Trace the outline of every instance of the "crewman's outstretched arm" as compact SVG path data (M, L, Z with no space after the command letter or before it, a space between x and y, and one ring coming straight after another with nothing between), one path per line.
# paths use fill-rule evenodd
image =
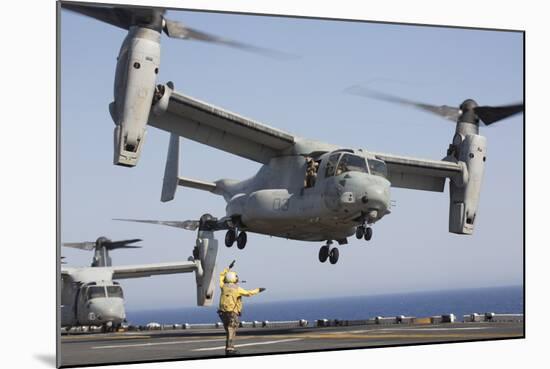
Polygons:
M251 296L258 294L260 291L260 289L258 288L250 290L246 290L240 287L239 286L238 291L239 295L248 297Z

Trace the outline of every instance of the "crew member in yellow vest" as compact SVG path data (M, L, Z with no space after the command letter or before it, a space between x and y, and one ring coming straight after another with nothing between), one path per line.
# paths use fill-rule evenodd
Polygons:
M234 347L234 340L236 335L236 331L239 325L239 316L241 315L242 307L242 296L252 296L264 291L265 291L265 288L258 288L250 290L246 290L238 286L239 280L237 274L230 269L234 266L235 261L233 261L227 269L226 267L220 275L220 283L221 293L218 313L223 323L226 334L226 355L235 355L237 352Z

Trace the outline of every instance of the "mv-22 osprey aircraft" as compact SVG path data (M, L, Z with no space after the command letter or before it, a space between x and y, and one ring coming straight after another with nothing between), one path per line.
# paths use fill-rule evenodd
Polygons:
M113 266L109 252L118 249L132 249L142 247L131 244L141 241L140 239L113 241L105 237L99 237L96 241L88 242L64 243L64 247L80 249L94 252L91 267L70 267L63 265L61 269L61 326L68 328L75 326L101 326L103 331L116 330L126 319L122 286L116 280L132 278L140 278L161 275L195 272L197 287L197 305L206 307L212 303L214 287L213 280L217 246L198 240L197 244L193 251L194 256L187 261L136 265Z
M118 55L114 88L114 101L109 108L115 127L114 164L135 167L143 147L147 124L171 133L161 201L173 200L177 185L208 191L223 197L227 203L226 215L220 219L203 219L202 225L212 230L227 230L225 243L229 248L236 241L239 248L244 248L247 240L246 231L291 239L327 243L319 250L319 261L335 264L339 257L338 249L331 246L334 240L342 246L351 235L368 240L372 237L372 225L390 213L390 187L442 192L448 177L450 190L449 231L458 234L472 234L475 224L486 155L486 138L479 134L480 121L488 125L523 111L523 104L494 107L480 106L472 99L465 100L459 108L419 103L373 92L360 87L352 88L348 92L414 106L457 122L455 133L444 160L429 160L343 147L299 137L175 91L173 83L155 85L160 61L160 38L163 31L170 37L195 39L246 48L241 44L192 30L177 22L166 19L164 10L149 8L98 7L78 5L63 5L69 9L128 30ZM261 163L262 167L254 177L242 181L226 179L208 182L178 176L179 136ZM171 222L142 220L142 222L161 224L194 230L199 227L199 221Z

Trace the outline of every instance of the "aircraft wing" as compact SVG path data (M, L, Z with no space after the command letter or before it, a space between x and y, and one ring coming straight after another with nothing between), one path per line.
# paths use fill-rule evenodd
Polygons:
M151 264L139 265L117 266L109 267L113 273L113 279L125 279L132 278L149 277L155 275L187 273L194 272L198 267L196 263L192 261L188 261L186 262L175 262Z
M267 163L273 157L281 155L283 151L292 147L295 143L295 136L254 120L250 119L183 94L173 91L170 95L167 106L164 112L157 114L150 114L149 125L224 151L261 163Z
M388 173L388 179L393 187L421 190L440 192L444 192L445 178L462 177L464 168L460 165L451 161L422 159L383 153L374 153L375 157L386 162Z

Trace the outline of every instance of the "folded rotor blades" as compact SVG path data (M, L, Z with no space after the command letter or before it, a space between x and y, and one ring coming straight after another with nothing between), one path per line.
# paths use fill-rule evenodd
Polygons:
M130 244L135 243L141 241L141 239L131 239L127 240L115 241L111 241L102 244L111 250L125 248L141 248L141 246L134 245L130 245Z
M67 247L74 248L89 251L99 248L104 247L109 250L119 249L124 248L141 248L141 246L133 245L129 245L143 240L139 239L130 239L126 240L112 241L104 237L100 237L94 242L90 241L73 243L63 243L62 246Z
M95 240L94 242L87 242L67 243L63 243L62 246L66 247L73 248L90 251L94 249L96 245L96 244Z

